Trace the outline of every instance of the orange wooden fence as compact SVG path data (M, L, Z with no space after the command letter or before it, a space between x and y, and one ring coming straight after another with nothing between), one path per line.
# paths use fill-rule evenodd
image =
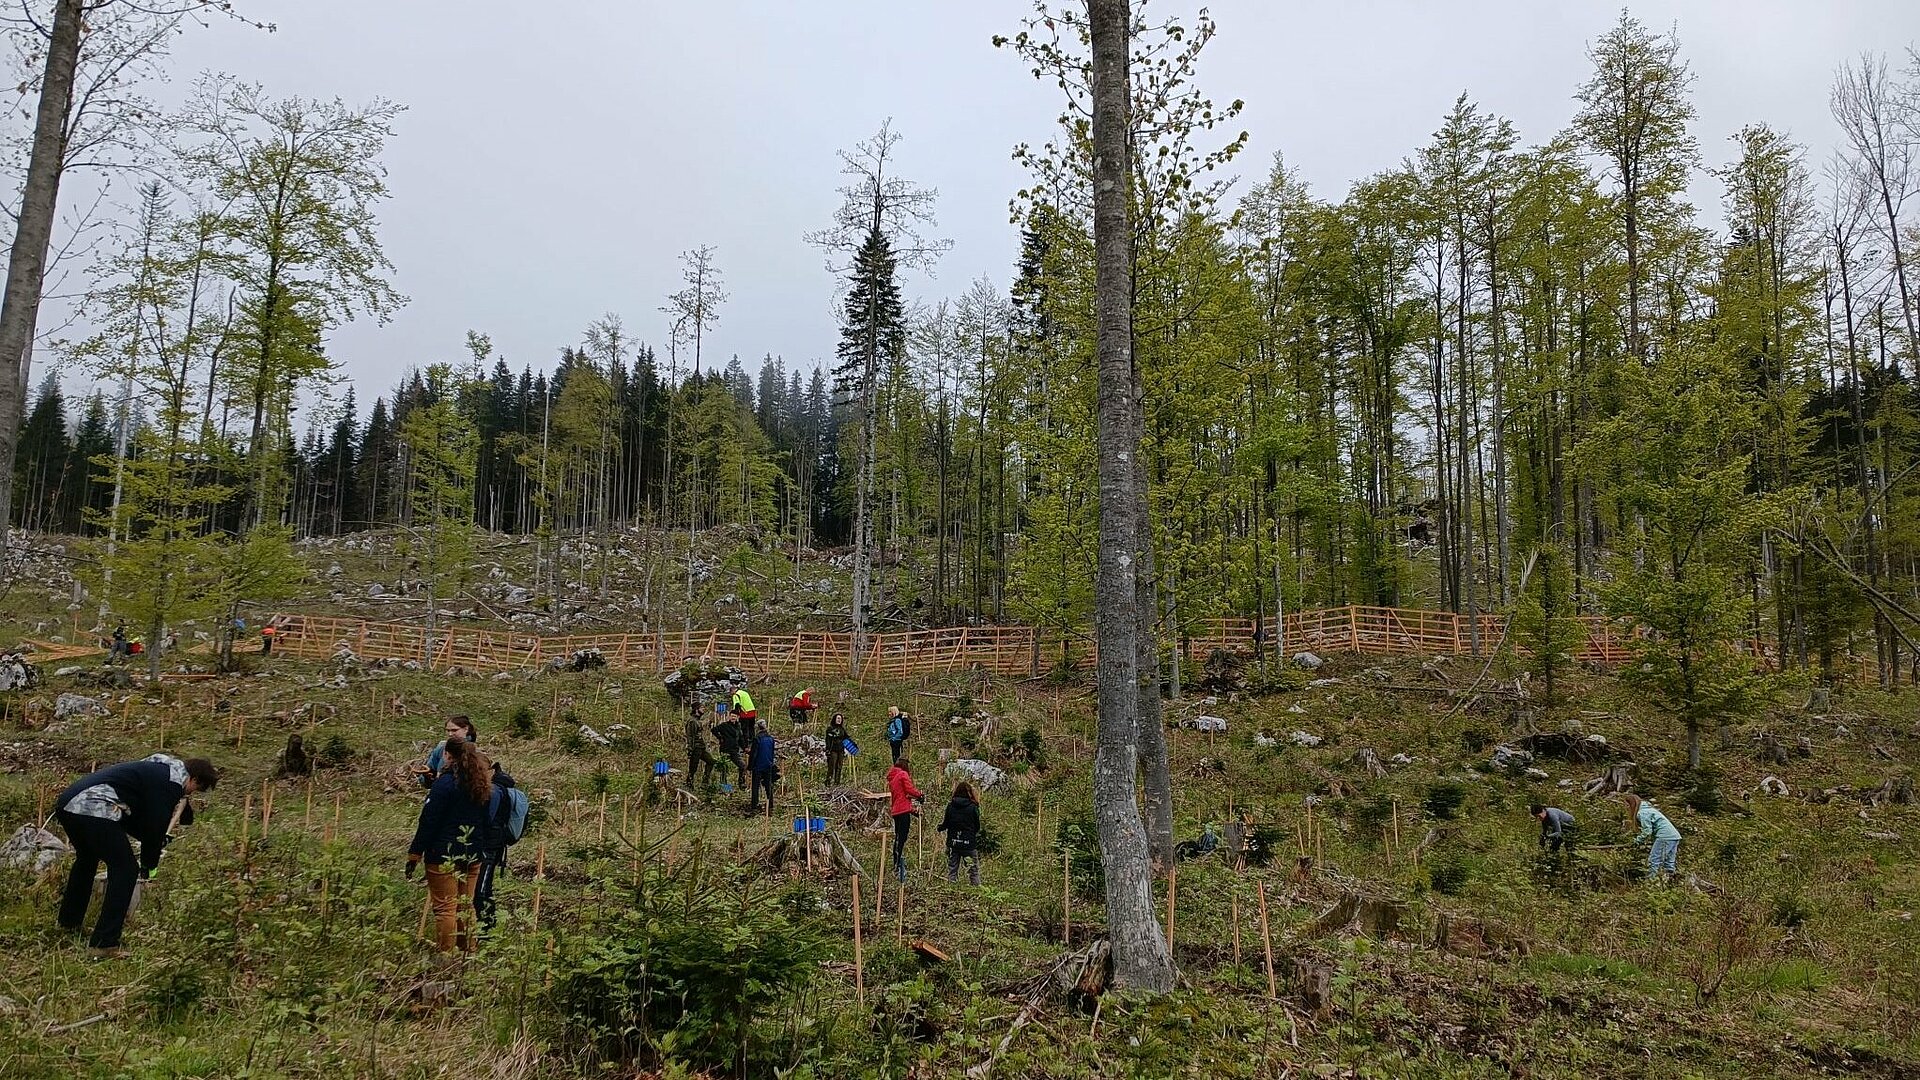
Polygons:
M307 659L328 660L343 646L363 660L412 660L433 671L455 666L483 671L536 667L586 649L598 650L614 670L661 672L701 655L758 674L846 678L853 671L854 635L842 633L744 634L712 630L605 634L544 637L483 628L447 627L431 631L419 625L288 614L275 617L281 625L275 651ZM1070 657L1077 666L1088 667L1097 655L1090 634L1047 634L1027 625L946 628L870 635L858 669L862 678L902 678L974 670L1021 677L1039 675ZM1307 649L1321 653L1490 655L1500 643L1506 617L1355 605L1290 613L1282 623L1283 633L1266 639L1284 654ZM1250 619L1214 619L1197 622L1179 646L1189 661L1201 661L1216 650L1252 655L1258 623ZM1630 634L1604 618L1584 617L1588 636L1576 652L1577 659L1615 665L1628 659Z

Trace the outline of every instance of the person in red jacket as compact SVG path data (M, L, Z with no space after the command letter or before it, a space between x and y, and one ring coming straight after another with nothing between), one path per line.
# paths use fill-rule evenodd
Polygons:
M886 777L891 796L890 811L894 825L893 863L896 875L903 884L906 879L904 852L917 804L925 797L914 785L910 775L908 759L903 755L896 759Z

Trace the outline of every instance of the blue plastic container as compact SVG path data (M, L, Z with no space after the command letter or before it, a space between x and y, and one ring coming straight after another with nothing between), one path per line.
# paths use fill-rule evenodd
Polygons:
M814 817L810 819L804 818L793 819L793 830L795 834L802 834L810 831L814 833L825 833L827 829L827 820L823 817Z

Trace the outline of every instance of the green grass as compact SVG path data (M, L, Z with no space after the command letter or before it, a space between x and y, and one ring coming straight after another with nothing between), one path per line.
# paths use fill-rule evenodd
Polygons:
M685 820L638 797L656 752L681 760L679 727L653 678L571 674L504 683L400 673L354 679L345 691L318 686L320 669L283 662L276 674L136 692L129 712L60 732L4 731L50 764L0 775L0 814L17 826L87 763L150 753L164 721L169 749L211 755L229 772L203 820L175 844L128 937L134 959L95 964L51 926L57 883L0 876L0 1076L625 1077L588 1049L556 990L635 903L635 851L648 890L698 861L710 887L780 910L827 951L813 976L753 1011L752 1076L956 1076L990 1054L1021 1007L1013 994L1060 954L1060 820L1088 814L1092 722L1083 688L952 679L919 686L818 685L829 706L848 712L861 745L877 747L885 704L923 691L990 702L998 725L982 747L964 729L923 721L913 749L925 789L937 749L992 754L1031 725L1050 764L987 796L984 812L1000 841L979 889L947 885L935 835L915 844L903 918L891 879L877 920L871 878L862 882L865 1008L852 986L851 883L844 877L769 880L741 864L785 823L744 818L738 798L709 793ZM1110 995L1094 1020L1051 999L1000 1058L998 1077L1311 1075L1314 1065L1385 1077L1807 1076L1836 1045L1911 1069L1920 1064L1920 947L1908 916L1920 908L1920 808L1808 803L1749 793L1770 772L1799 790L1876 779L1899 768L1872 755L1876 744L1911 762L1919 751L1909 699L1857 692L1842 701L1852 738L1811 717L1765 720L1817 738L1816 756L1762 769L1735 735L1714 755L1731 808L1713 817L1683 810L1669 782L1678 742L1633 693L1602 677L1577 682L1578 716L1636 762L1687 837L1680 860L1718 895L1633 882L1634 853L1602 849L1628 832L1617 804L1571 795L1557 783L1594 774L1548 761L1545 783L1479 774L1461 735L1500 727L1499 717L1452 712L1445 696L1396 694L1357 676L1368 664L1336 658L1326 671L1342 684L1216 707L1233 721L1227 738L1171 731L1178 835L1244 812L1286 837L1272 867L1238 874L1215 858L1180 865L1176 943L1184 988L1159 1001ZM400 876L418 796L388 783L453 711L474 715L492 752L534 793L541 817L500 888L504 924L454 975L454 1004L423 1004L418 985L445 977L418 939L422 890ZM314 746L338 736L355 757L313 783L279 782L269 836L258 839L258 804L277 749L297 730ZM1405 905L1395 942L1307 931L1351 879ZM1587 845L1570 876L1538 864L1527 800L1545 797L1576 813ZM622 753L563 745L567 712L600 729L628 723L634 747ZM1301 882L1291 872L1310 794L1325 872ZM1267 1002L1258 885L1265 886L1285 1010ZM1333 973L1326 1013L1312 1016L1294 979L1295 962ZM1440 953L1429 942L1440 911L1489 945ZM1361 747L1417 759L1374 779L1352 763ZM1322 748L1255 748L1255 731L1321 733ZM886 839L836 821L865 868L876 866ZM953 959L930 968L894 938L898 916L903 938L933 941ZM1076 939L1103 921L1098 896L1074 896ZM794 767L784 812L800 789L818 799L819 769ZM509 738L509 718L523 706L533 713L532 737ZM1424 809L1432 790L1457 784L1442 820ZM859 763L859 787L879 788L871 751ZM256 805L245 855L238 844L247 797ZM372 703L399 697L407 715L379 715ZM536 885L529 871L543 844L548 878ZM945 698L923 697L918 711L936 715Z

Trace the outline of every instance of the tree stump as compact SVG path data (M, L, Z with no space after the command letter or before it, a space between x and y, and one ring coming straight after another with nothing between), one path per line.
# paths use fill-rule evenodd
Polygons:
M1292 983L1304 1007L1317 1020L1324 1021L1330 1019L1332 1014L1331 969L1305 959L1295 958L1293 962Z

